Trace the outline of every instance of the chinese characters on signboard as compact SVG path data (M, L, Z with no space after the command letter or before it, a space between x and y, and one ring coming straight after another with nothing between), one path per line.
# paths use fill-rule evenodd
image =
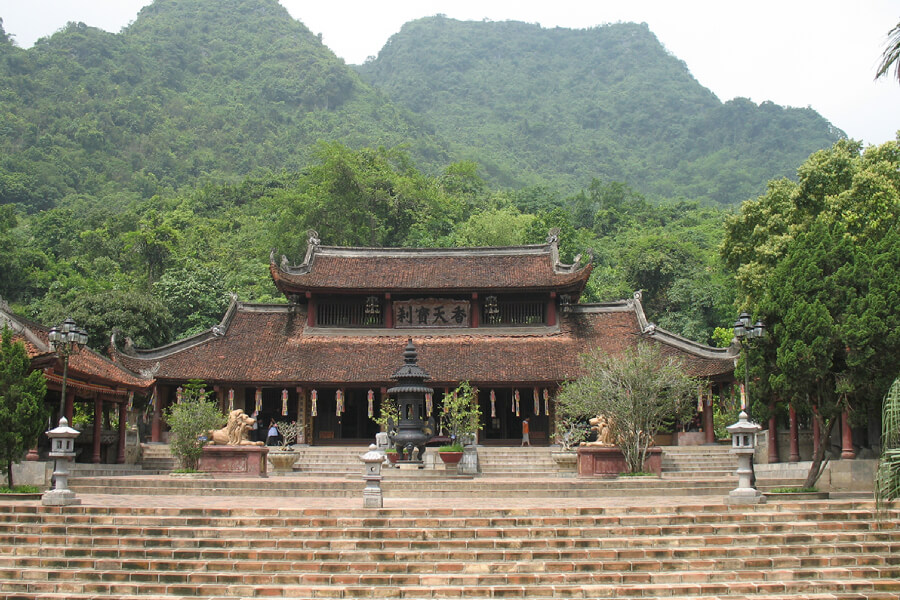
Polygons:
M419 299L415 300L393 302L395 328L439 328L468 327L470 322L470 302L463 300L441 299Z

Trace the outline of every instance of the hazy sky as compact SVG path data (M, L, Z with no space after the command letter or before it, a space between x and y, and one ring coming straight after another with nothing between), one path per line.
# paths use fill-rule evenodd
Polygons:
M851 137L873 145L895 138L900 125L900 83L893 79L872 80L889 30L900 21L900 0L758 0L751 2L672 0L390 0L383 2L280 0L292 16L323 37L323 42L347 63L356 64L377 53L385 43L407 21L440 13L459 20L518 20L554 27L583 28L622 21L645 22L670 52L685 62L697 80L724 101L741 95L759 103L768 99L780 105L800 107L810 106ZM70 20L116 32L133 20L148 0L0 0L0 14L6 31L23 47L30 47L38 38L52 34Z

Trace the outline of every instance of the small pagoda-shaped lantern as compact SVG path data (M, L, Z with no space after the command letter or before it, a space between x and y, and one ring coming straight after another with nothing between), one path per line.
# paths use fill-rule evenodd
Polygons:
M390 377L397 381L397 385L387 391L389 395L396 395L399 418L398 429L391 440L400 458L397 464L410 463L423 464L425 445L433 435L434 427L431 421L426 423L425 418L426 394L433 394L433 389L424 385L423 381L429 377L428 373L417 365L417 352L411 338L410 338L404 352L404 364Z
M80 504L80 500L76 498L74 492L68 489L69 461L75 457L74 440L81 432L68 426L68 420L63 416L59 421L59 426L45 433L51 440L51 451L48 456L56 459L53 475L55 480L55 488L42 494L42 504L47 505L60 506Z
M748 415L742 411L739 416L738 422L726 427L732 438L732 453L738 455L738 467L736 471L739 480L738 487L730 492L725 503L734 504L754 504L765 503L766 499L759 491L753 487L752 479L753 473L752 462L755 449L756 434L761 428L758 424L752 423L748 420Z

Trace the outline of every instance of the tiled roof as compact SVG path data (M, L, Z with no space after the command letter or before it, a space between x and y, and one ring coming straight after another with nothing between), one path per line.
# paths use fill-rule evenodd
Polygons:
M68 377L106 385L113 388L118 387L141 389L147 388L153 381L141 377L88 348L83 348L72 353L69 358ZM34 359L40 357L54 357L54 353L50 351L48 340L49 328L9 313L0 309L0 324L4 321L9 323L14 332L14 337L24 342L29 358Z
M632 301L584 311L578 310L563 317L559 326L522 329L473 329L437 332L418 330L325 330L305 327L306 315L301 307L239 305L222 336L199 336L161 349L116 354L115 359L134 371L157 367L156 378L163 380L203 379L209 382L229 382L291 384L369 384L390 382L390 376L401 364L407 337L412 337L419 354L419 365L429 373L432 382L453 383L464 380L482 383L518 383L560 381L580 375L579 355L595 348L611 353L619 352L645 338L660 344L666 354L682 356L691 375L712 376L732 372L735 363L725 351L710 349L699 351L673 344L661 333L644 334Z
M558 253L555 243L545 245L498 248L392 249L331 247L311 245L305 260L301 265L289 266L284 258L277 264L273 253L270 263L270 272L278 288L286 294L314 291L381 291L402 293L406 292L439 291L558 290L580 294L591 271L591 265L563 265L558 262Z

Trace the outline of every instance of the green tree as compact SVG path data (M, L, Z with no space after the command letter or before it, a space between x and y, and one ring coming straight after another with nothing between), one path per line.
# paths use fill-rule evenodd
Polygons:
M655 344L642 343L613 356L596 350L582 356L583 376L565 383L557 396L558 418L564 420L586 420L602 414L611 422L613 437L623 454L631 472L641 472L654 437L664 423L673 419L685 420L691 413L698 384L697 380L685 374L684 365L674 358L665 356Z
M30 362L23 342L12 342L12 331L4 324L0 337L0 467L8 477L9 487L14 488L12 465L20 460L27 449L35 446L46 422L47 414L43 402L46 391L46 383L40 370L31 370Z
M900 145L895 141L861 151L860 143L842 140L831 149L814 154L798 171L798 182L773 182L766 195L743 205L740 214L727 221L723 257L735 269L745 308L753 308L769 324L772 335L758 344L762 360L755 360L751 375L761 395L773 395L816 417L825 439L843 412L865 414L875 399L883 397L900 368L900 281L895 274L900 270L900 236L895 225L900 216ZM819 477L823 464L824 443L815 455L805 485L811 488Z
M215 402L209 399L209 392L204 391L203 382L198 380L191 380L183 388L181 402L171 406L166 410L165 419L170 428L172 436L170 443L172 453L180 462L182 469L196 471L202 451L210 432L224 425L227 419Z
M441 427L449 435L452 445L462 447L462 436L476 433L482 429L481 415L477 389L473 388L468 382L462 382L456 389L443 399L443 407L444 411L441 415Z
M884 398L882 408L882 433L881 440L882 452L876 476L875 496L880 508L886 502L900 498L900 378L894 380L893 384Z
M900 83L900 23L898 23L888 34L881 61L876 72L876 79L886 75L893 66L894 70L894 76Z

